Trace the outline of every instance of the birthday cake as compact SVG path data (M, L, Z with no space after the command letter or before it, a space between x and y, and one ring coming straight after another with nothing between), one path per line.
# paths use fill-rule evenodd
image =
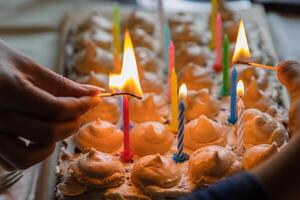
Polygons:
M175 60L173 69L166 70L173 62L164 55L170 47L165 47L160 41L159 17L155 14L141 11L134 11L121 22L120 31L124 33L123 27L127 27L131 36L137 65L135 69L143 96L142 100L131 97L126 97L128 105L124 108L119 97L103 97L98 105L86 113L80 118L82 125L78 132L63 142L60 153L57 173L59 177L56 194L58 200L98 200L102 199L115 200L158 200L175 199L196 189L206 187L235 173L251 169L278 152L288 142L289 136L286 127L287 113L281 102L277 84L272 81L273 72L240 64L236 65L230 63L237 38L240 15L236 12L230 10L219 0L218 10L223 21L223 32L228 35L229 44L222 47L227 49L229 59L223 59L223 70L219 71L213 68L217 59L215 49L210 47L212 40L216 40L210 30L210 17L215 16L213 12L204 16L187 13L175 13L166 15L167 27L175 49L171 58ZM75 25L76 29L71 44L73 48L70 58L71 69L68 76L78 82L95 85L110 90L110 74L121 70L116 68L115 23L112 18L108 18L98 12L94 12ZM257 24L250 20L244 19L252 55L251 60L265 64L273 64L273 57L266 51ZM244 96L239 98L239 92L236 98L244 103L244 108L237 106L237 110L243 109L243 115L232 111L232 95L231 73L235 67L237 71L237 79L243 81L245 86ZM177 110L178 106L173 98L175 93L177 98L178 90L174 91L174 78L170 77L171 70L175 70L178 78L178 85L185 84L187 88L186 98L181 96L180 103L186 109ZM243 120L243 128L227 120L237 114L238 120ZM128 159L121 159L126 148L130 151ZM129 121L130 131L125 138L125 132ZM125 117L124 110L129 109L129 118ZM129 87L129 91L134 91L134 87Z

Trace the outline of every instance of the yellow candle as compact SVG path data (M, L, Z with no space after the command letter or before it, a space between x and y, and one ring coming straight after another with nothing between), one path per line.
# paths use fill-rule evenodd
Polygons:
M217 13L217 0L211 0L211 8L210 25L211 37L210 44L210 48L213 49L215 48L216 42L216 26L215 28Z
M120 65L120 57L119 59L120 51L120 30L119 13L119 8L117 3L114 4L113 13L113 32L114 50L114 59L115 69L115 73L120 73L121 66Z
M175 70L175 68L172 68L171 77L170 76L171 92L171 112L172 116L170 125L171 131L176 132L178 131L178 100L177 83L177 78Z

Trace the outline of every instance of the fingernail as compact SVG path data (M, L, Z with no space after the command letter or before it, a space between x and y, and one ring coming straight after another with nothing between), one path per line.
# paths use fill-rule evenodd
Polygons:
M92 93L90 94L97 94L106 90L103 88L92 85L85 84L81 84L82 87L88 90L90 90L88 91Z

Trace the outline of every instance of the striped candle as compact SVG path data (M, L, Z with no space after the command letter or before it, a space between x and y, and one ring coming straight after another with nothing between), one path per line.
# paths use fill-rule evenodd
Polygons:
M238 119L236 128L237 132L237 155L241 156L243 152L243 148L244 130L244 112L245 108L244 103L242 97L244 93L244 86L242 81L240 80L237 87L237 92L239 96L238 105Z
M178 133L177 137L178 141L177 146L177 151L174 155L173 153L173 159L176 163L180 163L185 161L189 158L188 154L187 154L183 152L184 142L183 143L184 138L184 134L185 118L184 111L185 113L185 103L184 105L185 98L187 94L187 88L185 84L182 84L179 90L180 103L179 104L179 109L178 124L179 122L178 129Z

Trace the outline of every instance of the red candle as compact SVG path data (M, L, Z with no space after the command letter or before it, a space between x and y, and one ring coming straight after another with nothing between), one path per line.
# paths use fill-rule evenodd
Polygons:
M128 162L132 158L133 154L130 149L130 145L129 128L129 111L128 98L125 94L123 97L123 152L122 152L120 157L123 162Z
M172 40L171 39L169 46L169 62L168 79L168 91L167 96L169 101L171 97L171 78L172 70L173 70L175 66L174 62L175 64L175 48Z
M222 18L220 13L218 13L216 19L216 50L216 60L213 67L214 69L214 71L219 72L222 70L222 42L223 38L222 29Z

